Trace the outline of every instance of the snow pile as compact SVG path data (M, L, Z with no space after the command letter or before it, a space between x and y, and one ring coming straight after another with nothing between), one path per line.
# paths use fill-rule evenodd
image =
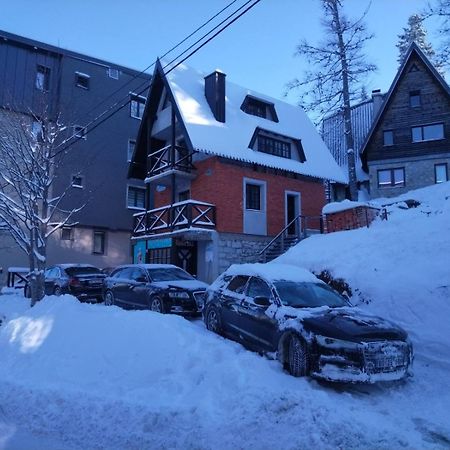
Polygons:
M48 297L34 307L18 294L0 295L0 317L4 317L0 330L0 449L119 449L168 448L196 449L273 448L368 448L387 449L448 448L450 440L448 373L450 369L449 336L449 277L448 262L450 234L450 183L413 194L421 204L417 209L402 210L392 205L388 222L375 222L371 228L308 238L281 259L316 271L327 269L344 278L371 303L360 307L401 324L412 336L416 349L415 376L403 384L367 386L336 386L288 376L277 361L270 361L206 330L202 322L145 311L125 311L115 307L81 304L70 296Z

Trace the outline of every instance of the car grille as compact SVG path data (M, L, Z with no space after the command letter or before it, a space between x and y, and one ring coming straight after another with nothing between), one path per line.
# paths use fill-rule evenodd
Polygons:
M397 341L384 341L382 342L372 342L367 344L363 352L366 372L371 373L380 373L393 372L407 367L410 361L410 347L407 342Z

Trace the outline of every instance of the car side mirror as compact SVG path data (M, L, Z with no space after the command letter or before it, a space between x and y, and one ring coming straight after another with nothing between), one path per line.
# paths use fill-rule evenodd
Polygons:
M258 306L265 307L269 307L271 303L270 302L269 298L262 296L258 296L253 299L254 303Z

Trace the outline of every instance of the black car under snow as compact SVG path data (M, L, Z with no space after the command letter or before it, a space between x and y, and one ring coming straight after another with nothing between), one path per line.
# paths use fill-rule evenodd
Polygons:
M283 264L270 263L233 265L209 287L203 314L207 329L231 338L256 351L278 358L285 368L294 376L311 376L331 381L346 382L370 382L399 380L407 376L412 360L412 347L404 330L392 323L376 316L367 315L357 308L352 307L347 300L309 272L303 269Z
M115 304L127 309L149 309L156 312L165 313L176 313L184 315L196 315L202 312L207 284L197 280L192 276L177 266L166 264L136 264L117 267L104 281L104 302L106 306Z

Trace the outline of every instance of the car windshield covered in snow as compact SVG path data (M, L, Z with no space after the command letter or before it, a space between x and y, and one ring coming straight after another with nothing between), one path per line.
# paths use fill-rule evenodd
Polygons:
M159 268L155 269L148 269L148 274L153 282L171 281L178 280L193 280L194 278L189 274L181 269L177 268Z
M347 301L337 293L330 288L326 284L305 282L285 281L274 281L274 285L278 293L280 299L283 305L299 308L306 307L319 307L323 306L334 307L343 307L349 305Z

